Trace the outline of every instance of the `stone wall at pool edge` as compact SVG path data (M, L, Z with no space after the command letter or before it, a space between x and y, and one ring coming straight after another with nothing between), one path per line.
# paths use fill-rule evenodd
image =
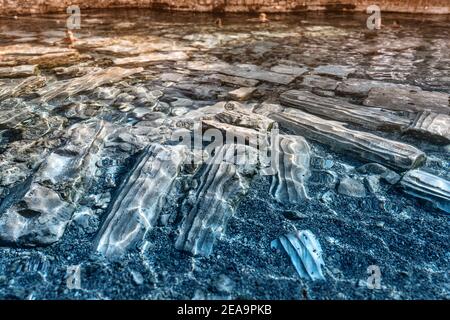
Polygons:
M374 4L380 6L381 10L385 12L394 12L440 14L450 14L450 0L0 0L0 15L15 14L13 15L58 12L65 12L66 8L71 5L79 5L81 9L121 8L147 8L168 10L196 11L201 12L290 12L324 10L337 11L365 11L368 6Z

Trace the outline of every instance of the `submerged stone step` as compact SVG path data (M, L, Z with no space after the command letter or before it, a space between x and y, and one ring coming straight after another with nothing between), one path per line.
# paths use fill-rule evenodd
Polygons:
M449 101L450 97L448 93L404 89L396 88L380 87L371 89L367 98L363 101L364 105L372 107L378 107L398 111L402 111L414 113L418 112L427 111L444 114L450 114L450 108Z
M213 74L211 75L210 75L205 78L206 80L210 79L214 80L218 80L223 83L230 84L241 87L256 87L260 81L252 79L248 79L240 77L230 76L222 74Z
M322 76L316 75L308 75L303 77L302 86L309 89L313 91L326 92L334 92L340 82L338 80Z
M49 53L31 58L28 62L34 64L38 65L41 69L49 69L70 64L76 63L87 58L91 58L88 56L84 56L80 55L76 50L72 52Z
M334 65L323 65L317 67L313 70L313 74L332 77L339 79L344 79L348 77L351 73L355 72L355 68L349 67L350 66Z
M308 68L306 67L293 66L291 65L280 64L273 66L270 70L274 72L279 73L291 75L298 77L308 72Z
M31 76L16 84L12 84L4 87L5 88L0 89L0 101L8 98L24 96L33 92L36 90L45 86L47 82L46 78L42 76Z
M187 63L187 68L192 70L201 71L217 72L228 75L232 76L263 81L280 84L288 84L297 78L294 76L265 70L255 65L233 65L220 61L211 63L207 63L200 61L191 61Z
M157 52L144 54L136 56L129 57L123 58L117 58L113 60L113 63L118 66L131 65L141 65L154 62L167 61L174 61L187 60L189 57L185 52L181 51L174 51L172 52Z
M336 91L339 95L361 97L367 97L371 89L378 88L384 88L401 89L410 90L421 91L421 88L417 86L407 85L374 80L360 79L351 78L344 80L337 85Z

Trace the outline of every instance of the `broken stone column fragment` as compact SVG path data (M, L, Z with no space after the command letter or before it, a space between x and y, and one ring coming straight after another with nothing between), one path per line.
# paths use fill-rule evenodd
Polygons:
M400 182L405 192L411 195L431 202L436 207L450 214L450 182L444 179L429 173L422 170L412 170L405 174Z
M280 135L278 139L279 145L278 150L270 150L277 155L274 163L271 164L275 171L273 175L270 190L271 195L280 203L299 203L309 199L305 185L310 175L309 167L311 150L308 144L304 138L300 136Z
M281 126L295 133L327 145L333 149L339 151L347 151L361 159L368 161L373 161L393 168L400 171L404 171L412 169L422 165L425 161L426 157L424 153L412 146L399 142L383 138L370 133L348 129L340 122L326 120L295 109L291 109L281 113L274 113L269 116L279 122Z
M209 163L202 165L194 178L198 181L198 187L191 191L183 206L185 211L184 216L175 245L177 249L190 252L194 255L207 256L211 254L215 241L224 234L228 219L233 215L239 199L248 191L250 177L255 173L257 163L256 156L256 150L250 147L241 145L224 144L216 153ZM238 156L244 157L248 160L241 163L235 159L235 151Z
M377 108L372 108L351 104L345 101L333 98L322 97L306 91L291 90L283 93L280 97L281 104L295 108L320 116L334 120L345 122L353 123L372 130L396 130L400 131L405 129L409 126L411 122L408 118L402 117L391 111L384 110Z
M263 167L263 174L272 176L272 181L270 189L270 193L275 199L281 203L298 203L308 199L305 183L309 176L310 148L308 144L304 138L300 136L282 135L276 134L268 135L276 126L273 120L263 115L249 112L245 110L236 103L225 103L224 111L219 113L214 116L214 120L203 120L203 123L209 127L215 128L225 133L225 139L227 134L239 138L237 143L246 143L258 149L258 157ZM267 156L266 146L271 151L270 161Z
M228 102L224 104L224 111L217 113L214 117L215 119L221 122L237 126L253 129L265 133L270 131L274 126L274 121L267 117L258 114L252 113L244 109L239 103L233 102Z
M423 111L417 115L411 126L407 127L407 131L419 136L433 139L434 142L443 143L450 143L450 115L445 114L441 114L428 111Z
M339 99L319 96L307 91L290 90L280 95L280 101L284 105L305 111L309 113L330 119L358 125L366 129L387 131L408 132L413 134L418 138L424 140L432 139L436 142L446 143L450 141L450 116L445 114L440 114L428 111L419 112L414 120L397 112L374 107L368 107L352 104Z
M311 231L307 230L302 230L280 236L277 240L272 241L271 246L272 248L285 251L289 257L297 272L301 278L314 281L319 280L325 280L322 268L325 266L322 256L322 249L319 242Z
M160 213L167 201L172 188L187 154L184 146L163 146L159 144L152 144L145 148L133 167L127 175L107 210L106 217L97 237L95 249L108 257L120 256L134 243L142 239L143 233L156 225Z

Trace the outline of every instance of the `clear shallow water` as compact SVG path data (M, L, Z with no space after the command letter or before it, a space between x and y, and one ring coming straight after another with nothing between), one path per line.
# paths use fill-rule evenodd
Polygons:
M350 15L331 14L277 15L270 16L270 24L255 23L255 16L243 15L229 15L222 17L222 27L218 28L214 22L219 16L191 13L180 13L172 14L163 12L119 10L99 13L89 11L82 14L81 29L75 32L77 38L90 42L99 41L98 37L115 42L128 41L139 47L149 43L169 41L202 49L202 53L193 55L202 56L206 54L221 58L228 62L257 63L262 66L269 66L280 59L289 59L308 66L337 63L342 65L357 66L373 79L399 81L418 85L422 87L443 91L449 91L449 18L445 16L432 16L388 14L383 15L383 28L376 33L366 29L366 16L358 14ZM0 44L37 44L47 46L63 39L66 23L66 15L52 16L22 17L17 20L2 18Z
M4 298L161 298L170 299L213 298L334 299L357 298L449 298L448 277L448 216L425 203L403 194L400 190L386 186L379 192L360 199L337 195L334 185L307 183L312 201L296 205L279 204L269 196L269 179L261 176L253 180L248 194L240 203L228 224L226 234L215 244L213 256L197 257L175 250L173 244L177 235L175 225L180 218L179 201L170 202L165 209L173 221L153 229L145 235L144 244L128 252L122 260L112 262L95 253L93 242L104 217L109 199L132 166L140 147L121 146L119 155L109 153L104 160L114 165L99 167L94 183L86 190L81 190L76 217L89 213L86 219L72 218L59 242L43 248L3 248L0 260L0 295ZM116 89L124 94L120 103L101 98L101 92L88 88L65 99L60 96L43 104L32 94L1 102L1 210L17 197L17 191L52 150L67 142L62 135L71 125L94 119L102 119L116 126L114 130L139 126L155 117L170 118L184 112L221 101L234 86L211 80L206 73L186 68L187 61L224 61L231 64L253 64L267 70L285 60L310 68L330 64L352 67L356 77L418 86L423 89L450 93L450 22L448 17L399 15L383 15L383 28L377 32L366 30L364 15L273 15L269 24L253 23L254 15L223 15L221 29L214 22L220 16L180 13L174 14L146 11L95 11L82 14L81 29L76 31L74 49L61 42L65 35L65 15L51 15L0 19L0 62L4 67L18 61L23 64L46 50L65 55L67 50L79 53L61 65L81 65L78 71L56 70L60 66L55 57L45 60L40 72L47 78L47 87L54 87L66 80L112 66L117 60L152 53L156 49L167 55L172 52L179 53L170 62L153 56L157 61L119 64L127 68L143 66L144 70L110 85L104 84L106 96ZM326 282L311 282L299 278L284 255L270 249L270 242L282 234L294 230L310 229L323 245L326 272ZM408 142L426 151L429 157L425 169L439 176L449 179L448 153L440 147L380 131L379 135ZM331 160L331 170L339 179L363 163L310 141L314 158ZM278 102L279 93L300 86L301 78L285 86L262 81L249 103ZM382 289L370 291L364 283L369 265L379 265L382 273ZM67 285L67 269L80 264L82 289L70 289ZM143 101L134 98L140 94L132 88L143 88L153 97ZM3 88L16 86L18 79L0 78ZM301 213L301 218L296 220L286 218L292 211ZM157 109L145 110L154 99L159 101ZM326 169L318 165L317 171Z

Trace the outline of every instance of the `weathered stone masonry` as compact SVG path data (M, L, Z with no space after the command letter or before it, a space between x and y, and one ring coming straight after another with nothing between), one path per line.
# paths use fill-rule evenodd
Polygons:
M64 12L69 5L79 5L82 9L107 8L147 8L171 10L214 12L289 12L313 10L321 10L364 11L369 5L374 4L379 5L382 11L417 13L442 14L450 14L450 4L449 0L0 0L0 14L22 14L54 12Z

